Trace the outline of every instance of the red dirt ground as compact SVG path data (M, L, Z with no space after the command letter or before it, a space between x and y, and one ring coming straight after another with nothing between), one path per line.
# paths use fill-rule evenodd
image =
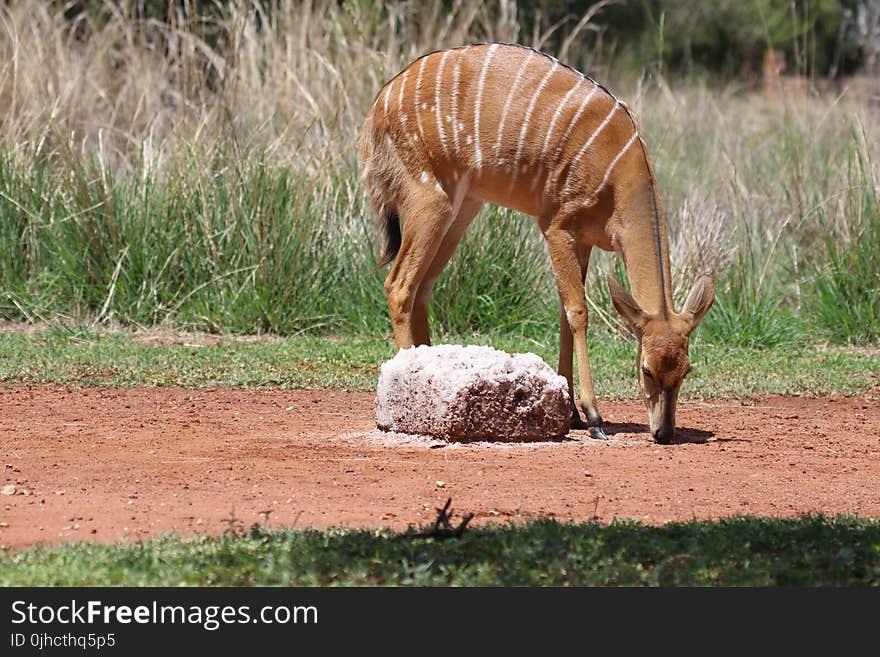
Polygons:
M404 441L378 435L374 428L373 394L325 391L246 391L234 389L11 387L0 388L0 544L16 549L42 542L135 540L173 530L182 534L223 532L231 514L246 526L258 521L271 527L386 526L399 529L433 520L436 508L451 496L454 508L475 513L475 522L551 517L561 520L632 518L651 523L748 514L790 517L807 512L880 516L880 402L879 398L762 398L756 400L682 403L679 408L679 444L659 447L650 440L641 402L603 402L602 409L611 438L607 443L590 440L585 432L574 432L570 441L535 444L430 446L429 441Z

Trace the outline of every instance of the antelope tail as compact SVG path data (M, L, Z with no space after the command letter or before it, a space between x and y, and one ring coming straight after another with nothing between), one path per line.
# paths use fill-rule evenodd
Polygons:
M379 269L390 263L396 257L401 245L401 237L400 218L397 211L386 206L383 210L381 221L385 237L385 250L383 255L378 264Z
M364 182L377 216L377 223L385 238L384 252L377 265L380 269L395 259L401 246L401 229L399 213L389 198L389 189L394 187L394 169L388 165L395 159L394 152L377 137L372 117L368 117L361 131L358 144Z

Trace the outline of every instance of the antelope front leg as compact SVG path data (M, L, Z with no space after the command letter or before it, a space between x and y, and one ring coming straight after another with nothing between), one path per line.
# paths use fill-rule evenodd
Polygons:
M574 342L572 333L565 310L563 301L560 296L560 347L558 369L558 373L566 378L572 402L572 429L584 430L590 428L587 422L581 419L575 400L573 381L573 354ZM579 256L581 271L581 286L584 286L592 247L588 246Z
M550 228L545 232L548 248L556 275L559 294L561 300L560 373L568 379L571 389L572 369L572 342L577 358L581 405L587 423L573 419L573 428L589 427L591 437L599 439L606 439L601 416L598 411L589 362L586 335L588 319L583 280L589 256L589 250L579 258L576 239L567 231Z
M566 379L572 403L572 413L571 428L581 430L589 427L580 417L575 400L573 381L573 337L561 297L560 298L560 331L558 373Z

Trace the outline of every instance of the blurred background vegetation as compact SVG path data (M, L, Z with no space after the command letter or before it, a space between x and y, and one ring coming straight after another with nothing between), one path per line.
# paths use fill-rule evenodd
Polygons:
M382 84L418 55L444 47L489 40L525 43L550 52L607 84L634 106L649 145L669 221L676 292L682 294L696 274L710 270L719 282L719 298L697 340L752 347L819 341L866 344L880 343L880 120L877 55L880 50L880 0L722 0L514 1L412 0L407 2L255 0L208 2L8 0L0 11L0 317L13 322L144 328L163 324L222 333L323 333L390 336L372 217L360 186L354 144L363 116ZM503 332L553 341L557 318L555 289L544 245L533 222L505 209L487 208L473 227L435 290L431 321L442 337ZM620 268L609 255L595 257L587 287L593 330L621 336L622 328L600 283L603 272Z
M485 3L481 10L497 20L507 15L516 22L518 38L558 53L581 18L594 11L594 16L579 32L575 50L599 62L626 66L641 73L647 65L680 75L707 74L746 79L758 77L764 52L769 48L781 51L798 74L832 78L866 69L875 73L880 39L876 26L879 3L866 0L633 0L538 0L512 3ZM199 23L208 42L215 44L223 37L215 22L225 14L224 3L189 0L126 0L110 3L105 0L51 0L70 22L76 22L86 14L99 21L108 21L118 12L143 20L174 21L182 19ZM462 9L462 3L452 0L436 3L431 0L414 0L398 3L406 13L418 13L423 6L439 5L440 12L447 15ZM339 9L370 13L384 10L388 2L339 0L335 3ZM274 0L261 0L259 9L268 19L285 4Z

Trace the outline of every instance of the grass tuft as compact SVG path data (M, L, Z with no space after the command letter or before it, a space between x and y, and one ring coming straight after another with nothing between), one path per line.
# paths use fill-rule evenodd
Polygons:
M880 207L877 196L880 186L870 188L858 187L848 201L846 232L841 234L828 228L828 221L822 217L826 229L823 239L828 257L811 267L814 277L815 293L809 306L819 329L832 341L840 343L873 344L880 342Z

